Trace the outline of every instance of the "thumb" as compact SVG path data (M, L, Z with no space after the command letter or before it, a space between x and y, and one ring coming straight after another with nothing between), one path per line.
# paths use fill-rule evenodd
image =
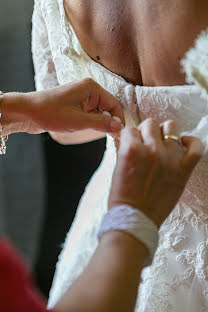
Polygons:
M80 113L79 123L82 128L82 129L79 130L89 129L89 128L97 131L113 133L119 132L122 128L122 127L121 123L115 120L109 116L104 115L101 113L86 113L82 112L84 113Z
M190 136L185 136L181 138L182 145L183 144L186 148L186 150L182 159L182 165L185 170L187 174L190 174L200 159L203 154L204 148L203 144L202 143L198 138Z

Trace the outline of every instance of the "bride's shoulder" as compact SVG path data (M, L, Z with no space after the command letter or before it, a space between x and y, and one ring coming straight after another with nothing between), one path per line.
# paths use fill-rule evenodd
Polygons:
M54 20L55 17L59 15L61 10L60 11L62 1L56 0L34 0L34 12L38 13L39 17L40 16L46 21Z
M49 8L54 6L58 7L60 2L61 1L55 0L34 0L34 6L37 7L42 8L40 9L45 8Z

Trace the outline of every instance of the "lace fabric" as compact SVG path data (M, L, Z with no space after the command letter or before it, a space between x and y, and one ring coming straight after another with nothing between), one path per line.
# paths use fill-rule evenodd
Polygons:
M208 30L204 30L199 36L196 41L195 44L194 48L191 49L187 52L182 64L184 68L185 74L186 72L187 81L191 83L193 82L197 84L204 89L204 93L205 97L207 97L208 87Z
M102 221L98 234L98 238L100 239L104 233L114 230L121 230L128 233L136 238L138 241L143 243L147 247L151 259L153 258L158 245L158 229L155 223L144 214L143 212L128 205L119 205L121 206L116 206L112 208L105 215Z
M56 85L91 77L104 88L118 98L123 105L127 126L136 126L143 119L151 117L161 122L167 119L172 119L178 122L182 131L199 136L207 146L208 128L208 103L197 86L147 87L134 86L94 61L85 53L65 15L63 0L35 0L33 20L33 52L36 75L36 84L38 89L44 89ZM208 215L208 159L205 155L194 171L190 180L178 204L161 227L159 234L160 238L159 245L151 266L143 270L142 279L139 289L136 312L171 312L176 311L203 312L208 310ZM49 299L49 308L52 308L76 278L83 272L95 250L98 242L97 235L102 218L107 211L107 202L112 175L116 160L116 152L112 138L108 137L106 150L103 162L90 181L80 202L74 222L68 234L58 262L55 276Z
M36 89L40 91L54 87L59 85L56 74L55 66L53 60L48 40L47 30L45 22L41 12L41 1L37 0L34 5L34 9L32 21L33 22L32 35L32 48L33 60L35 72L35 77Z

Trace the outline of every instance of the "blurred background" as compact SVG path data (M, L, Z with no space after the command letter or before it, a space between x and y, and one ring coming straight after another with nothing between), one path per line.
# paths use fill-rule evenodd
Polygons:
M106 144L104 139L81 145L61 146L50 138L48 134L38 135L15 134L10 136L7 145L7 155L0 157L0 234L10 239L32 266L37 283L42 292L47 296L49 291L55 269L55 265L67 232L73 220L79 200L90 178L102 159ZM0 2L0 89L4 92L13 91L28 92L34 90L34 75L31 54L31 19L33 8L33 0L8 0Z

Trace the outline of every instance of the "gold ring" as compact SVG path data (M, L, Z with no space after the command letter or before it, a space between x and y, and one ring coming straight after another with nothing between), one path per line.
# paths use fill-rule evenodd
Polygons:
M172 135L164 135L164 140L168 140L169 139L173 140L179 143L180 145L180 140L178 136Z

